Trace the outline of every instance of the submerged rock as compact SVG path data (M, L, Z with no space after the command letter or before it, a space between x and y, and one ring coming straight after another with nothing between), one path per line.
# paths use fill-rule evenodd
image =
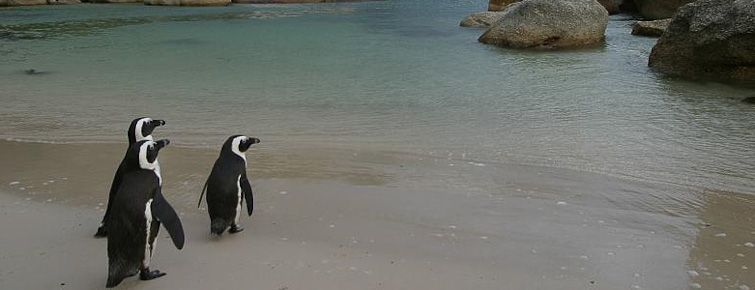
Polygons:
M749 0L699 0L699 1L683 6L672 20L665 32L653 48L649 60L649 66L663 73L695 79L729 80L738 81L755 81L755 1Z
M147 5L172 6L225 6L231 4L231 0L143 0L144 4Z
M475 13L469 16L463 20L460 24L460 26L465 27L489 27L496 22L501 19L504 13L500 12L484 11L486 12L481 12Z
M667 28L671 21L670 17L669 19L656 20L650 21L638 21L633 24L631 35L653 36L661 36Z
M638 11L645 19L652 20L671 18L677 11L680 7L684 5L695 1L696 0L633 0L636 7Z
M27 75L45 75L50 73L46 71L41 71L34 69L29 69L22 71Z
M521 1L522 0L490 0L489 2L489 6L488 11L502 11L509 5L513 3Z
M609 17L607 11L596 0L526 0L513 4L503 12L503 17L479 38L480 42L506 47L517 48L545 48L549 49L590 46L603 42L605 32Z

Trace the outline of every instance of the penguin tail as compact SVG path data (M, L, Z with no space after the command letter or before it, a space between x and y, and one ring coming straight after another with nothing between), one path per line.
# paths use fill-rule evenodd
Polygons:
M112 288L120 284L126 277L132 276L134 275L129 275L120 271L110 271L107 281L106 286L106 288Z
M115 287L121 283L125 278L133 276L138 272L136 271L126 271L122 265L110 265L109 270L107 282L106 284L106 288L111 288Z
M109 276L107 281L106 288L112 288L120 284L125 277L121 277Z
M206 191L208 185L209 179L205 182L205 183L202 190L198 203L198 208L200 208L202 200L203 197Z
M211 225L211 233L212 233L219 236L226 230L228 226L227 222L224 219L218 218L212 220Z

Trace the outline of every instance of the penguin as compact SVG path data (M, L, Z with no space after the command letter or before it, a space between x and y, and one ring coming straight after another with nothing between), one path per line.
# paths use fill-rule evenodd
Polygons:
M253 210L253 192L246 171L247 163L245 153L251 145L261 143L260 139L239 135L233 135L226 140L200 195L198 208L201 204L202 198L206 191L206 200L211 222L211 233L219 236L229 228L229 233L234 234L244 230L239 224L242 207L242 200L246 200L247 213L251 217Z
M152 133L155 128L166 124L164 120L154 120L150 118L143 117L141 118L137 118L132 121L127 132L129 143L129 148L137 142L145 140L153 140ZM105 213L98 229L94 236L97 238L102 238L107 236L107 231L105 225L105 223L110 212L112 203L113 197L116 192L121 181L122 176L125 172L126 166L126 158L125 155L119 166L112 181L109 193L107 207Z
M108 276L106 287L111 288L116 286L125 278L139 274L140 280L151 280L165 275L165 273L149 268L150 261L155 249L155 242L161 225L165 226L176 248L182 249L184 245L184 233L181 221L175 211L165 198L161 192L162 180L159 164L157 158L159 151L169 144L168 140L155 141L146 140L135 143L126 154L125 163L127 169L122 178L112 202L111 211L106 223L107 230Z

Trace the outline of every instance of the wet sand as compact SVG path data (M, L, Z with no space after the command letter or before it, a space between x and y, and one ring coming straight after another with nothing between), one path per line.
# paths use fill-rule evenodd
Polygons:
M195 208L201 186L217 154L214 149L167 148L160 157L165 182L164 193L181 214L188 239L184 251L175 250L163 230L152 266L169 274L152 282L127 279L119 289L502 289L696 289L748 289L755 284L755 222L755 199L750 194L730 193L629 180L583 172L506 164L485 164L398 153L322 148L267 152L264 145L247 153L256 200L255 216L241 220L246 231L217 239L209 236L209 222L204 208ZM124 150L124 144L47 144L0 141L0 224L0 289L103 289L107 274L106 240L92 238L104 209L107 188Z

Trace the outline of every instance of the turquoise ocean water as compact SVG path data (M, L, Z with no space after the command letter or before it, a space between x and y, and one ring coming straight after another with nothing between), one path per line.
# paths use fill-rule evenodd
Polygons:
M604 47L577 51L543 52L509 50L483 45L475 40L483 31L457 26L466 14L485 9L485 1L400 0L364 3L279 6L237 5L213 8L154 7L138 5L91 5L9 8L0 9L0 137L15 140L74 142L122 142L129 119L143 115L167 119L169 125L158 132L182 146L206 147L231 134L246 133L260 137L270 150L337 148L399 152L489 163L530 164L595 172L646 181L751 193L755 187L755 107L740 103L741 98L755 95L755 89L664 78L647 69L647 57L656 39L631 36L629 15L611 17ZM32 68L39 74L26 74Z

